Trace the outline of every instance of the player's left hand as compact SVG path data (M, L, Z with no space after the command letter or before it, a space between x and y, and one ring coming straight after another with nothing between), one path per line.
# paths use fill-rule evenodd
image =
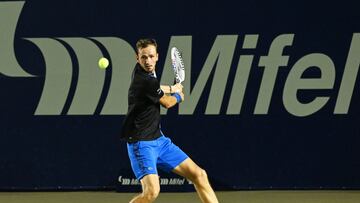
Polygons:
M171 87L172 93L179 93L183 91L183 86L179 83L176 84Z

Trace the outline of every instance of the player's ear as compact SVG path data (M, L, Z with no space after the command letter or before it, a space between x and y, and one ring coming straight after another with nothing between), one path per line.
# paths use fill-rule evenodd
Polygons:
M137 62L139 62L139 58L137 54L135 56Z
M157 57L156 61L158 61L159 57L159 54L157 52L156 57Z

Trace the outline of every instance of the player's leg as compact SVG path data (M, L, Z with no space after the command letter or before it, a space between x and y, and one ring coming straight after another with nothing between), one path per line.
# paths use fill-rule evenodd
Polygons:
M194 183L195 188L199 196L203 203L218 203L218 201L214 191L213 190L209 182L206 171L201 168L189 158L188 158L172 170L174 171L173 172L181 176L186 178Z
M128 143L127 147L128 149L128 153L131 164L132 169L137 179L140 180L142 187L142 193L133 198L130 202L133 203L150 203L154 201L157 197L159 193L160 189L159 180L156 163L158 156L156 146L157 140L153 141L141 141L133 143Z
M218 202L214 192L209 183L206 172L194 163L179 147L172 143L170 139L164 136L159 139L159 142L161 142L162 150L160 153L158 161L158 165L161 169L169 172L171 171L177 173L177 174L190 180L193 182L201 200L206 203L216 203Z
M142 193L134 197L130 202L131 203L150 203L154 201L158 197L160 190L159 178L157 174L150 174L145 176L141 179L142 191L143 189Z

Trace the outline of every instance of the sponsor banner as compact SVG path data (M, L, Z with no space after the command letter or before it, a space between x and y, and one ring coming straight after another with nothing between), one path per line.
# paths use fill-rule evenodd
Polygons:
M359 102L360 35L358 1L318 4L298 1L289 3L259 1L255 2L209 1L206 7L195 1L172 2L124 1L63 1L0 1L0 113L0 190L115 189L119 191L137 191L141 188L132 173L126 150L126 143L119 141L121 125L127 110L127 93L133 69L136 63L134 45L140 37L154 37L159 43L159 60L156 68L161 84L172 84L174 79L170 55L172 46L178 47L184 59L186 78L184 82L185 102L170 110L162 109L162 130L197 163L206 170L215 189L240 189L343 188L360 188L359 180L360 160L356 155L360 153ZM193 191L192 183L175 175L160 173L160 183L163 191ZM107 69L98 69L98 60L102 57L109 58L110 64Z
M195 191L194 187L192 182L182 177L166 174L162 175L162 173L159 177L159 183L162 191L171 192L186 192ZM121 192L141 192L141 184L139 180L132 176L124 176L120 175L116 186L116 191Z

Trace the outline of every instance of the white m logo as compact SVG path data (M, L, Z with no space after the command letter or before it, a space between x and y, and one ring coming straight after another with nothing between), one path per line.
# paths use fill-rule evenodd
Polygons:
M94 113L97 106L104 87L105 77L106 72L96 67L97 61L103 54L99 46L95 42L102 45L107 51L112 61L111 84L108 90L106 100L100 114L125 114L127 109L127 101L123 92L127 92L128 85L130 81L130 77L122 77L125 75L131 75L132 68L135 64L132 47L126 42L120 38L108 37L100 37L91 39L81 38L25 38L36 45L41 51L45 60L46 72L44 86L40 100L34 115L60 115L68 98L69 92L74 75L73 64L78 64L78 75L75 92L72 99L71 105L67 113L69 115L89 115ZM13 45L17 22L23 6L25 2L4 2L0 4L0 24L2 27L1 39L2 50L0 53L0 61L5 62L6 66L1 66L1 73L7 76L18 77L33 77L33 75L27 73L21 68L16 59ZM75 52L76 60L72 60L69 51ZM65 47L71 47L69 50ZM116 57L112 56L116 53Z
M105 71L97 68L97 60L103 55L100 49L92 40L83 38L59 38L55 39L47 38L27 38L32 42L38 46L43 53L46 65L46 71L44 87L40 101L35 113L37 115L57 115L61 113L69 93L73 76L73 64L69 52L63 44L68 44L72 49L76 55L78 66L78 76L75 93L73 97L72 102L67 114L72 115L89 115L94 114L100 99L101 95L104 90L105 76ZM127 109L126 95L119 93L126 92L130 81L130 77L122 77L122 76L131 74L132 68L135 64L133 57L134 52L131 46L121 39L108 37L109 38L92 38L103 45L108 51L113 64L112 68L111 83L105 103L100 114L125 114ZM113 53L117 53L117 57L113 57Z
M65 38L58 37L53 38L24 38L37 46L42 53L45 62L46 72L44 85L41 97L34 115L61 115L66 102L71 98L71 103L70 107L66 113L68 115L92 115L98 107L100 98L102 94L107 94L100 113L102 115L124 115L127 111L127 91L130 83L131 73L136 63L134 55L135 51L125 40L115 37ZM24 2L0 2L0 24L2 32L0 34L0 43L1 47L0 60L5 65L0 67L0 73L6 76L13 77L38 77L24 71L16 60L14 46L14 38L17 24ZM107 53L112 63L111 73L107 73L97 67L97 60ZM163 73L163 80L170 82L173 78L172 69L166 69ZM186 45L179 45L179 47L185 47L190 48L191 39L187 41ZM105 79L111 81L110 85L104 89ZM174 37L173 43L181 41L182 37ZM75 91L73 95L69 95L71 87L76 87ZM112 74L106 79L106 74ZM74 57L69 53L73 53ZM170 60L169 56L166 60Z
M120 38L108 37L105 38L100 37L91 39L81 38L25 38L36 45L41 51L45 60L46 72L44 86L40 100L34 115L60 115L66 102L74 75L73 64L78 64L78 75L75 92L72 99L71 105L67 113L69 115L90 115L94 113L102 93L105 80L105 72L96 67L97 61L103 54L100 48L95 42L104 46L112 60L111 84L109 88L107 97L100 114L125 114L127 109L127 103L122 93L127 91L128 85L130 81L130 77L121 77L125 75L131 75L132 68L135 64L133 57L134 51L130 45ZM4 32L1 33L0 43L2 46L0 54L0 61L5 62L6 66L1 66L1 73L7 76L16 77L35 77L24 71L17 62L13 45L17 22L23 6L24 2L4 2L0 4L0 24ZM72 60L69 51L75 52L76 60ZM65 47L71 47L69 50ZM117 56L113 57L115 52Z

